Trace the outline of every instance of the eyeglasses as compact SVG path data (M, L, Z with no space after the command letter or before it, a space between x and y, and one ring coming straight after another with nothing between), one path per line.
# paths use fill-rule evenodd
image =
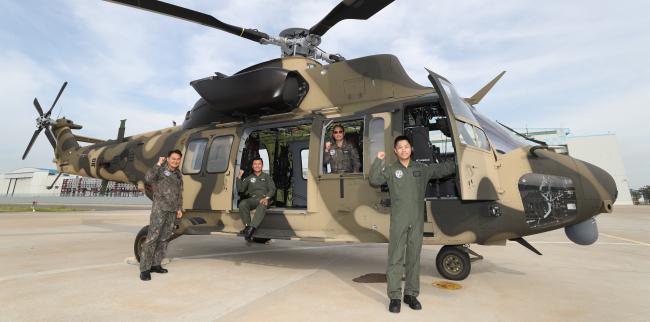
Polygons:
M336 130L332 132L335 134L344 133L344 132L340 130L338 131L337 132Z

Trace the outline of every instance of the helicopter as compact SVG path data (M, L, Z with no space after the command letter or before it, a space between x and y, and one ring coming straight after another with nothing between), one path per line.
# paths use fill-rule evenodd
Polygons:
M256 241L263 242L273 239L331 242L386 243L389 237L390 198L387 186L372 186L369 181L370 166L380 151L392 151L394 137L405 134L413 143L413 160L427 164L451 161L457 166L455 175L429 181L424 202L424 244L442 246L436 257L436 268L442 277L452 280L463 280L470 275L472 261L484 258L470 248L471 244L504 246L509 241L517 242L537 254L542 254L523 238L563 227L569 240L581 245L591 245L599 238L595 215L611 212L618 193L612 176L599 167L558 152L555 147L540 141L518 139L510 128L484 116L476 107L506 72L501 73L470 97L462 97L447 78L427 69L430 84L424 87L411 79L396 56L384 54L349 59L325 51L318 47L327 31L345 19L367 20L394 1L390 0L343 0L311 28L287 28L276 37L257 30L227 24L210 15L161 1L149 0L105 0L197 23L266 45L280 46L281 57L247 67L232 75L218 73L189 82L200 97L186 114L183 124L125 137L125 119L121 123L115 139L99 139L72 133L83 127L64 117L53 120L50 114L68 83L63 84L50 109L45 112L36 98L33 103L38 113L37 127L23 155L23 160L42 131L52 146L59 174L65 173L134 184L151 199L153 188L145 183L145 174L168 150L182 150L183 198L184 215L176 224L173 239L185 235L238 235L244 226L239 214L238 203L242 198L236 186L236 173L251 171L250 160L261 157L278 190L256 235ZM352 172L332 172L324 161L325 145L332 140L330 131L337 126L345 128L346 140L356 148L360 157L360 170ZM134 251L137 260L149 227L144 225L135 238ZM387 152L387 162L394 162L397 157Z

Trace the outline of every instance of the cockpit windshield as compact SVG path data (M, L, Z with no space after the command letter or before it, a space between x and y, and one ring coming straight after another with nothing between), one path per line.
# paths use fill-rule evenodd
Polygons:
M482 115L475 109L473 109L473 113L478 122L485 132L497 152L503 154L518 148L529 146L530 144L517 137L512 133L506 130L498 123Z

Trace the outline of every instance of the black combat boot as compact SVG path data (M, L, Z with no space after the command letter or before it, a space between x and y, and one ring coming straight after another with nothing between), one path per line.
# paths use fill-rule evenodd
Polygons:
M404 302L409 305L410 308L414 310L421 310L422 308L421 303L419 302L415 296L409 295L404 295Z
M150 271L146 270L148 271L142 271L140 274L140 279L143 281L147 281L151 280L151 278Z
M251 242L253 239L254 234L256 230L256 228L251 226L250 225L250 229L245 233L245 240L249 242Z
M401 301L398 299L391 299L390 302L389 307L389 311L393 313L399 313L401 308Z
M243 229L242 234L244 237L246 241L248 241L248 237L247 236L249 235L250 231L252 228L251 226L247 226Z
M150 271L151 272L157 273L161 273L163 274L168 272L168 270L159 266L151 266Z

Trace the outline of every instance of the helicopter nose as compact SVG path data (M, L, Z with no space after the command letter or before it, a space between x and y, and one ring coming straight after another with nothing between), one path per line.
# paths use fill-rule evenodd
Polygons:
M597 166L587 162L575 159L577 168L579 172L583 190L583 198L587 200L600 200L600 205L599 214L604 212L611 213L613 210L613 204L616 200L618 192L614 178L605 170Z

